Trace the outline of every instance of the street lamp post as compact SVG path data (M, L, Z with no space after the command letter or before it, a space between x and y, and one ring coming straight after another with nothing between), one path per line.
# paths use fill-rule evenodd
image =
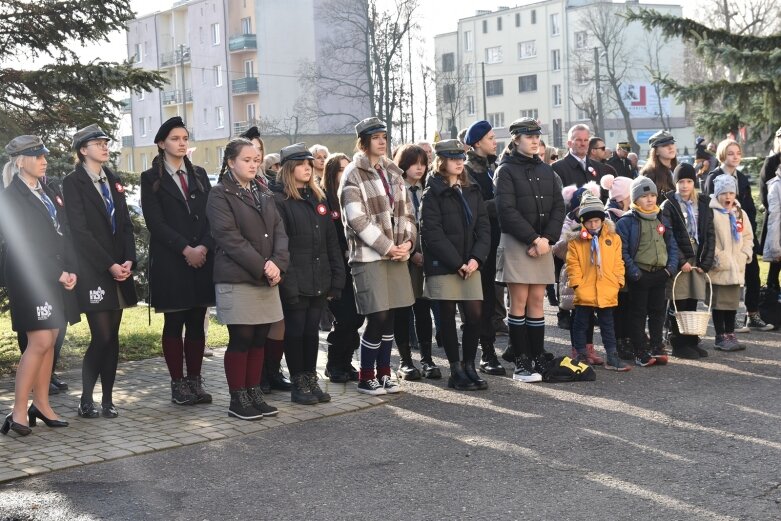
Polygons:
M605 139L606 139L604 124L604 117L603 112L601 92L600 69L599 59L600 55L598 47L594 47L595 77L596 88L597 120L598 127L596 133Z

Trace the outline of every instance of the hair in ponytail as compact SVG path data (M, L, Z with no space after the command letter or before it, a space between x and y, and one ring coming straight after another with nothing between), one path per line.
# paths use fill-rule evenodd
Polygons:
M22 156L17 156L15 157L11 157L9 161L5 164L2 173L2 185L4 188L9 186L13 180L14 176L18 175L20 171L20 163L23 158Z
M255 146L252 142L245 138L238 137L240 138L235 138L228 142L224 150L223 157L223 161L218 178L218 182L222 182L225 172L229 170L228 163L231 160L235 160L245 146Z
M153 166L157 165L158 169L158 176L153 182L152 187L154 194L159 190L161 181L165 172L165 153L164 149L158 147L158 156L154 159L152 164Z

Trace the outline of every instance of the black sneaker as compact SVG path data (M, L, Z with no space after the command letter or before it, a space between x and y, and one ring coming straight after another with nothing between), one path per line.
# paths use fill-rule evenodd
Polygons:
M386 390L379 382L376 378L369 380L360 380L357 386L357 391L360 393L376 396L388 394Z
M322 390L318 383L318 374L314 371L309 371L307 375L309 387L309 391L316 397L319 403L323 403L330 402L331 398L330 394Z
M442 376L441 371L438 366L434 363L432 359L428 358L429 359L421 359L421 371L424 378L429 379L440 379Z
M196 403L197 397L192 391L189 384L189 380L181 379L171 380L171 402L172 402L178 405L192 405Z
M774 329L774 325L766 323L761 317L758 312L747 313L746 325L749 329L759 331L769 331Z
M229 416L245 420L257 420L262 419L263 413L255 408L246 388L230 392L231 398L228 414Z
M532 360L522 354L515 362L516 366L513 376L513 380L529 383L540 382L542 381L542 375L534 370Z
M246 390L252 402L252 406L262 414L262 416L273 416L278 413L278 409L266 403L264 397L259 385Z
M638 366L645 367L653 365L657 362L656 358L652 356L650 352L646 351L647 352L640 353L635 356L635 364Z
M194 403L201 404L212 403L213 400L212 395L205 391L203 387L204 379L200 376L194 376L192 377L187 377L187 378L191 392L196 396L196 402Z

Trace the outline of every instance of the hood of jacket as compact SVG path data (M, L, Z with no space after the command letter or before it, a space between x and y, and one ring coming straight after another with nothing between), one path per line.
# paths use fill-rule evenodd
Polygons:
M434 194L438 196L448 191L456 191L453 187L448 184L444 177L437 175L431 175L427 181L427 190L430 190ZM462 191L466 193L471 190L479 190L478 186L473 183L462 187Z
M535 166L543 163L538 155L531 157L525 156L517 151L514 143L511 143L505 152L501 157L499 161L499 165L508 164L514 164L526 166L528 165Z

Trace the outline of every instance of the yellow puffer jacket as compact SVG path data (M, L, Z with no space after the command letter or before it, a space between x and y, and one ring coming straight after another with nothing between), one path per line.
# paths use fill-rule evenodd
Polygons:
M624 277L625 269L622 257L622 244L620 236L615 232L615 226L612 221L606 220L600 233L599 240L602 267L601 272L591 260L591 235L584 239L581 234L586 229L582 227L576 232L578 236L569 241L566 261L570 287L575 289L575 305L603 308L614 307L618 305L618 293L620 288L624 286L625 281Z

